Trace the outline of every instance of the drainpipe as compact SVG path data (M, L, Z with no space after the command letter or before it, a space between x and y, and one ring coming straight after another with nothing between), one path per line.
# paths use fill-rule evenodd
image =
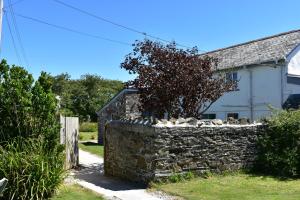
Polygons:
M254 120L254 108L253 104L254 106L253 101L253 72L250 68L249 70L249 93L250 97L249 102L250 100L249 104L250 102L250 121L253 122Z
M281 88L281 108L284 102L284 67L282 66L280 66L280 70L281 68L280 72L280 76L281 82L280 80Z

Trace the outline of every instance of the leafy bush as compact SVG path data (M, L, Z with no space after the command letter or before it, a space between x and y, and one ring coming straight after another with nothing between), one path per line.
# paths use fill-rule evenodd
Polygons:
M51 88L52 83L49 75L43 72L37 81L35 83L31 75L23 68L15 66L9 67L6 62L3 59L0 65L0 143L8 141L17 137L31 137L35 138L42 136L47 141L49 149L50 148L55 146L59 136L59 125L56 114L57 110L57 102L54 94L52 93Z
M96 132L98 128L97 123L85 122L81 124L80 127L80 132Z
M57 187L62 181L64 177L64 160L61 151L61 146L56 146L50 153L44 150L44 142L39 139L31 139L17 138L13 141L5 145L5 149L0 146L0 177L6 177L9 181L6 189L4 192L3 198L0 199L11 200L15 199L19 200L36 199L45 199L51 196Z
M265 134L259 138L258 145L258 156L256 164L255 169L265 173L271 173L275 175L284 176L300 176L300 110L295 111L283 111L278 113L274 116L267 120L268 126L267 130Z
M54 189L58 186L62 179L64 170L63 166L64 160L63 154L63 149L59 143L59 122L57 116L57 101L51 89L52 85L52 78L47 74L43 72L35 83L31 75L23 68L13 65L11 68L3 59L0 64L0 177L5 177L9 179L9 184L4 194L4 199L44 199L48 197Z

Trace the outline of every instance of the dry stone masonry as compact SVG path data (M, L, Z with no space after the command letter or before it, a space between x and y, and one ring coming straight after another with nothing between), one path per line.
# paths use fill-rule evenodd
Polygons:
M242 125L234 125L224 124L215 120L214 124L203 121L178 119L174 121L159 121L157 125L152 125L147 121L143 120L125 121L111 121L106 125L105 138L105 174L133 181L142 182L146 183L153 180L157 180L169 176L174 173L183 173L191 171L198 173L202 173L206 171L219 172L227 170L235 170L248 167L252 165L256 155L256 141L258 136L264 132L264 126L260 124Z
M141 116L141 114L138 108L139 104L139 96L136 91L134 91L128 90L130 91L122 90L125 92L119 95L116 95L114 99L97 113L98 115L98 142L99 144L103 144L103 138L105 126L106 123L111 120L118 120L124 118L137 118Z

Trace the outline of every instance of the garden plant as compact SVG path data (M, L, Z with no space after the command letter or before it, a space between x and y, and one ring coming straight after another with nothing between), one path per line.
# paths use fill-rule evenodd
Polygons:
M42 72L38 80L34 81L33 76L21 67L8 65L4 59L0 64L0 177L6 177L8 180L8 184L0 199L10 200L14 199L18 200L37 199L46 199L50 197L60 184L64 177L64 158L63 153L64 147L59 144L59 125L57 113L57 101L55 96L52 92L52 78L46 73Z

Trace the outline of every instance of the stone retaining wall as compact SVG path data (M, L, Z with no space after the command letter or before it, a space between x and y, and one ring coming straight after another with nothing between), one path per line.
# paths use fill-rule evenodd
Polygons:
M104 164L105 170L105 174L133 181L144 182L146 183L152 180L156 180L170 175L175 172L180 173L191 171L202 173L206 171L219 172L226 170L235 170L248 167L252 165L256 154L256 144L257 136L263 133L264 129L263 125L232 125L191 127L162 127L130 123L125 121L113 121L106 125L105 140L105 159Z

